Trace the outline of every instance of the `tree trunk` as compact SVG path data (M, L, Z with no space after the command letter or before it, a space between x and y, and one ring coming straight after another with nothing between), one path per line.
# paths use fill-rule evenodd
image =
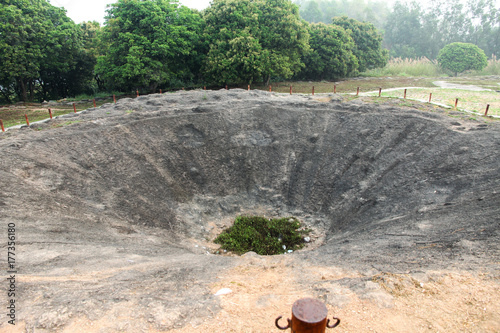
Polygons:
M21 93L21 98L23 102L27 102L28 98L27 92L26 85L23 79L22 78L18 78L17 81L17 83L20 89Z

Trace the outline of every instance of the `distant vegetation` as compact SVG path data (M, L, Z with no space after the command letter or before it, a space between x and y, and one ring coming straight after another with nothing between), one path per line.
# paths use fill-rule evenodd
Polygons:
M261 84L285 80L334 80L366 73L371 76L386 72L392 75L432 75L443 72L436 62L439 50L451 42L471 43L481 47L490 58L489 64L482 73L498 72L497 58L500 54L500 13L493 0L470 1L466 6L458 0L435 0L424 10L415 3L396 3L392 9L383 2L364 0L287 0L213 0L210 7L201 12L179 5L178 0L119 0L109 8L104 27L95 22L75 23L67 17L64 10L53 6L46 0L4 0L0 5L0 103L51 100L85 94L90 96L109 91L131 92L137 89L144 93L184 87Z

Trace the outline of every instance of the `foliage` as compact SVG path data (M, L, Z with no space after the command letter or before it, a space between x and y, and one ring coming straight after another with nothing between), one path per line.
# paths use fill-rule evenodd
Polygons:
M309 24L310 44L311 50L304 58L305 67L299 76L309 79L317 79L321 80L326 79L332 80L338 78L342 78L350 75L356 71L358 67L358 62L353 52L354 46L354 42L348 33L342 27L335 25L327 25L323 23Z
M361 72L371 69L385 66L388 59L388 51L382 48L382 37L373 24L365 22L360 22L351 18L345 16L333 18L332 23L345 29L351 36L354 41L355 45L353 52L358 60L359 70Z
M303 67L301 60L303 55L308 49L308 42L309 36L304 23L300 20L297 7L288 0L214 0L211 6L203 13L206 24L204 36L209 42L209 48L204 69L208 81L218 84L231 84L250 83L263 79L269 81L271 77L278 77L289 78Z
M477 70L479 71L483 69L487 66L487 58L483 50L473 44L456 42L447 45L439 52L437 60L441 67L452 72L456 76L460 73L469 70Z
M303 238L307 233L307 231L299 231L300 223L295 217L289 217L277 219L269 219L257 216L238 216L232 226L224 231L216 238L214 242L222 245L222 248L240 254L253 251L261 255L271 255L284 253L289 250L295 250L303 247Z
M462 42L475 44L484 50L486 54L500 56L500 9L494 0L463 1L457 0L436 0L431 2L425 8L415 1L405 3L397 2L389 16L384 27L385 33L384 43L394 57L427 57L435 60L439 51L446 45L453 42Z
M196 48L199 43L199 38L202 22L199 13L183 6L179 6L177 0L120 0L109 8L105 26L102 32L102 40L103 50L97 64L96 70L100 77L105 81L108 88L125 90L146 89L154 92L158 86L165 86L176 80L191 80L194 76L191 60L196 57Z
M379 29L383 28L383 24L390 12L387 1L357 0L295 0L294 2L300 7L300 16L305 20L311 23L317 23L322 22L327 24L331 23L333 17L347 16L360 21L367 21L372 23Z
M85 61L85 56L81 39L81 31L77 25L67 17L64 10L50 5L46 0L4 0L0 6L0 80L3 96L9 99L15 94L23 101L34 100L36 92L41 99L55 98L73 93L80 89L80 82L88 77L92 73L91 65ZM4 92L5 88L8 92Z

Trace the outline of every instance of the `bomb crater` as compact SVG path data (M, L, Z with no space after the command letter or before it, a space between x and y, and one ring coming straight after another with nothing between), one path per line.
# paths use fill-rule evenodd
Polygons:
M317 240L313 251L299 251L288 256L298 261L328 267L339 265L362 271L368 269L396 272L448 267L485 268L499 259L500 173L500 126L494 122L485 123L450 117L442 113L397 107L390 103L372 104L357 100L345 103L338 95L309 96L277 94L258 91L222 90L181 92L128 99L4 135L0 143L4 154L0 163L2 221L16 223L22 242L19 259L23 276L23 322L26 327L49 331L68 327L76 316L93 320L121 312L128 320L109 329L133 331L152 325L160 331L185 325L188 314L196 312L198 317L210 317L219 310L218 300L206 290L224 269L238 264L240 258L214 255L209 247L217 231L229 226L237 215L249 214L273 217L295 216L316 232ZM79 122L63 128L53 125L77 116Z

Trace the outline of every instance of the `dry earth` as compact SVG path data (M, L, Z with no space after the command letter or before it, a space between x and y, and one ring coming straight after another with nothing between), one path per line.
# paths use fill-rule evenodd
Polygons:
M236 90L180 92L129 99L5 133L0 139L3 156L0 162L0 219L5 231L9 223L16 224L16 326L9 325L5 318L0 324L1 332L277 332L273 322L278 315L289 316L292 303L301 297L315 297L326 302L330 315L342 320L337 332L500 332L499 266L500 166L500 124L488 119L470 120L467 116L412 102L403 107L390 100L376 104L368 97L347 101L333 94L310 96ZM288 255L264 257L249 253L242 257L214 254L216 247L209 241L237 215L255 213L271 216L296 216L314 230L313 242L305 249ZM233 291L221 296L213 295L224 287ZM8 284L4 283L3 301L6 305ZM0 245L6 254L7 242Z

